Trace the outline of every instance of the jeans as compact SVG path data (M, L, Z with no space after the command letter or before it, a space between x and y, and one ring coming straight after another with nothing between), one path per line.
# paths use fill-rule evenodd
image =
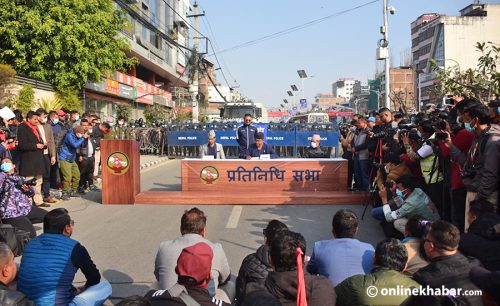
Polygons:
M382 221L385 220L385 216L382 205L381 207L376 207L372 209L372 216L374 219Z
M361 191L365 191L368 189L369 185L370 160L360 160L358 156L354 156L354 171L355 179L357 182L357 189Z
M104 280L99 283L86 289L86 290L76 296L69 304L69 306L95 306L102 305L106 299L110 296L112 292L112 288L109 282Z

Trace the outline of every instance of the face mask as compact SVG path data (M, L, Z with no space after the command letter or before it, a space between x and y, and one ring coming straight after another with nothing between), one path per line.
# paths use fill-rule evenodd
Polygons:
M398 189L396 189L396 195L401 198L404 199L405 196L404 195L403 191L402 191Z
M385 173L388 174L389 174L390 170L386 167L388 166L384 167Z
M475 128L471 126L471 123L467 123L469 122L465 123L464 122L464 126L466 130L470 132L474 132L475 130Z
M124 121L119 121L118 123L119 125L123 125L124 123Z
M76 137L79 138L83 137L83 135L78 133L77 135L76 133Z
M43 124L45 124L47 122L47 118L41 118L39 121Z
M53 121L54 124L58 124L59 122L59 118L55 118Z
M88 134L92 134L93 130L92 132L92 129L90 129L86 131Z
M311 147L313 148L317 148L317 143L313 142L311 142Z
M13 164L11 163L3 163L2 165L1 163L0 170L3 172L8 172L12 170L13 168Z
M355 127L351 127L350 130L350 131L354 133L355 131L356 133L356 128Z
M417 134L420 139L422 136L421 132L419 131L417 131Z
M75 121L78 121L80 119L79 115L76 115L75 117Z

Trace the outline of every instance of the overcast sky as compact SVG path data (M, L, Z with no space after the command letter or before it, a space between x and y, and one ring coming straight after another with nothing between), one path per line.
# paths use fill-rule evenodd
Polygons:
M331 83L341 77L353 77L365 82L374 76L377 65L375 58L376 42L382 37L378 29L382 24L382 0L369 4L372 0L252 0L198 0L199 6L207 15L200 20L200 32L211 39L216 50L226 78L230 86L241 85L240 89L243 95L270 107L279 105L286 96L291 84L301 85L296 71L303 68L308 75L313 77L304 81L305 95L311 102L317 93L331 93ZM389 39L394 65L399 66L405 51L411 49L410 23L422 14L435 12L450 15L459 15L459 10L470 4L474 0L389 0L389 5L396 7L396 14L389 16ZM333 16L322 22L263 41L257 39L328 16ZM223 75L218 71L218 81L226 85ZM218 66L214 55L207 57ZM500 0L490 0L489 3L500 3ZM254 44L244 44L254 40L259 40ZM365 4L362 8L352 9ZM209 53L214 54L210 47Z

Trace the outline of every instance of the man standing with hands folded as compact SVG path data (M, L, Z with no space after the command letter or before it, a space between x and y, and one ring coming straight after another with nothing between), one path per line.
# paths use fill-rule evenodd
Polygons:
M26 116L26 121L19 125L17 137L19 143L18 145L18 149L20 153L20 158L19 175L26 177L27 180L36 179L36 185L34 186L35 194L33 198L34 204L41 207L48 207L48 204L44 204L41 190L42 182L42 176L45 170L44 163L44 149L47 148L47 143L44 142L37 127L39 119L39 114L33 111L29 111Z

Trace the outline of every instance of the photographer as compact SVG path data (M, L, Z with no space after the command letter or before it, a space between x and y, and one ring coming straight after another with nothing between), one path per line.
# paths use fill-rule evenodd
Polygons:
M436 130L435 125L436 124L429 120L424 120L418 124L418 132L422 139L422 144L416 152L410 144L410 139L409 135L402 136L402 140L405 146L408 158L413 161L420 161L420 166L425 184L425 190L436 206L441 216L445 216L449 210L444 206L449 204L445 197L446 195L444 184L444 167L442 166L443 158L440 154L440 150L437 141L435 132Z
M399 177L405 175L411 175L411 172L404 162L403 163L398 155L390 153L383 157L383 165L377 165L379 167L376 179L376 183L379 190L385 185L395 180Z
M462 233L464 232L465 212L465 204L467 191L460 175L461 167L458 163L452 160L451 165L451 221L460 231ZM466 99L457 104L453 109L455 116L450 114L449 121L450 125L454 127L451 132L449 125L446 131L452 135L451 140L454 146L465 154L469 151L475 135L475 133L469 131L464 128L462 122L463 110L475 104L479 104L478 100ZM442 154L444 158L451 159L449 147L444 146L442 149Z
M0 176L0 217L5 224L10 224L14 227L22 229L30 233L31 238L36 237L36 231L32 224L38 223L42 223L47 211L32 205L30 198L34 195L33 184L34 180L27 181L21 176L15 174L15 166L11 159L6 158L2 160Z
M381 148L375 149L380 146L382 146L382 152L391 152L396 153L401 151L398 142L396 135L397 126L397 122L393 120L393 116L391 112L388 108L383 108L379 110L379 116L381 123L380 125L376 125L370 135L371 140L370 151L377 151L374 153L379 154Z
M439 220L439 215L432 201L423 190L415 187L414 178L407 175L405 175L398 178L393 184L390 190L392 194L398 195L389 203L388 196L388 192L384 186L380 189L379 194L383 203L382 207L373 208L372 215L376 220L384 220L388 222L393 222L393 227L403 234L405 233L405 226L409 218L415 215L421 216L425 219L433 222ZM391 208L390 204L395 204L395 209Z
M354 171L355 179L358 185L357 188L360 191L366 191L369 186L370 160L370 156L368 150L368 134L369 132L366 118L360 117L358 120L358 129L357 133L354 138L354 141L352 149L354 164Z
M474 104L464 110L463 120L465 128L469 131L475 131L475 137L467 154L454 145L449 134L445 141L445 145L450 149L450 153L452 160L462 166L461 177L467 191L465 210L466 217L469 210L469 203L476 198L477 193L481 186L484 170L485 150L486 144L490 136L489 131L490 127L489 124L491 120L489 116L489 108L482 104ZM465 223L464 230L467 231L469 224L466 218ZM487 167L496 167L493 163ZM489 202L496 202L492 200L493 199Z
M340 133L340 140L342 147L343 151L342 158L348 160L348 170L347 185L349 190L352 190L353 185L352 185L354 170L354 163L352 151L352 146L356 131L357 127L357 120L351 120L350 125L345 127L343 132ZM354 187L356 187L357 183L355 180Z

